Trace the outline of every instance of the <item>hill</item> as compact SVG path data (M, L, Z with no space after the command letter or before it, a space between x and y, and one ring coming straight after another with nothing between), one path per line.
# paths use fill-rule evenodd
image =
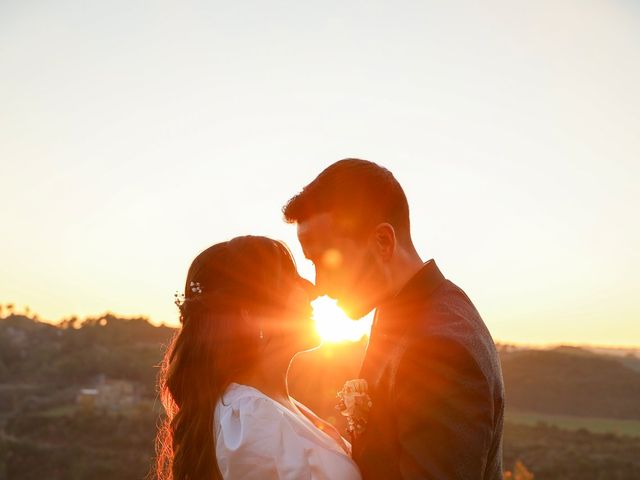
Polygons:
M155 389L157 367L166 346L175 332L173 328L152 326L145 318L119 318L111 313L82 321L72 318L59 325L51 325L23 315L11 315L0 319L0 478L41 479L121 478L141 479L148 473L153 456L153 440L159 412ZM519 414L508 414L505 430L505 466L511 468L520 459L540 478L592 479L603 478L640 478L639 435L634 437L640 417L640 360L634 355L613 355L570 346L547 350L500 348L506 388L508 410ZM291 394L340 427L342 419L334 410L335 394L346 379L357 377L366 342L328 344L314 351L298 355L293 363L290 375ZM101 408L98 403L87 411L79 393L94 387L111 389L109 403ZM123 395L132 400L114 408ZM625 435L612 435L613 430Z
M506 391L507 403L510 408L541 413L640 420L640 371L636 370L630 359L594 353L585 349L561 347L553 350L526 350L503 353L501 358Z

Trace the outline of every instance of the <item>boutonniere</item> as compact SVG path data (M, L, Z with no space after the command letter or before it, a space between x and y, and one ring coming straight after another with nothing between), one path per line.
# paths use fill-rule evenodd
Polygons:
M341 390L337 394L339 401L336 408L341 414L347 418L347 431L350 435L352 440L361 434L365 430L370 410L372 406L372 402L368 394L368 385L365 379L354 379L346 382Z

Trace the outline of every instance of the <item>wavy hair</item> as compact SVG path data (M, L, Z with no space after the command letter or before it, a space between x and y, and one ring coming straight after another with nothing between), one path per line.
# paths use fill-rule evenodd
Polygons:
M189 268L184 291L184 300L179 302L181 327L170 342L161 365L158 381L159 394L166 413L156 435L156 477L160 480L209 480L222 478L216 459L214 433L214 412L216 404L234 377L252 366L261 352L259 326L240 313L242 309L260 315L273 314L281 308L289 291L290 281L297 276L295 264L289 251L283 243L265 237L245 236L211 246L196 257ZM192 289L192 282L200 286Z

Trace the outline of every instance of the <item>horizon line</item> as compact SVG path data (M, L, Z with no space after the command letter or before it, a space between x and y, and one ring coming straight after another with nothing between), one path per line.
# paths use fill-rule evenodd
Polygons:
M640 351L640 344L635 345L629 344L604 344L555 341L543 342L531 342L493 338L496 345L504 345L522 348L540 349L564 347L580 347L594 349L619 350L633 350ZM158 327L162 326L177 329L179 325L172 325L162 321L158 322L153 320L147 315L129 315L119 314L109 310L97 315L87 315L81 316L72 314L64 317L58 320L47 320L40 317L36 312L32 311L27 312L23 309L22 311L14 311L7 315L0 315L0 321L12 315L15 316L22 316L41 323L57 326L65 320L72 318L78 318L82 322L91 318L99 318L110 315L123 320L139 319L143 319L152 325ZM11 303L0 303L1 306L12 305ZM363 336L369 337L368 333Z

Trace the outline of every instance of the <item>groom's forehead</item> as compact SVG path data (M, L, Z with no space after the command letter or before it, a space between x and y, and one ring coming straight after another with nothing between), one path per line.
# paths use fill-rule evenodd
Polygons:
M324 232L333 228L333 218L332 213L326 212L313 215L297 223L298 235L306 235L311 234L315 235Z
M321 213L312 216L302 221L297 223L297 234L304 251L312 250L329 242L335 233L335 226L331 213Z

